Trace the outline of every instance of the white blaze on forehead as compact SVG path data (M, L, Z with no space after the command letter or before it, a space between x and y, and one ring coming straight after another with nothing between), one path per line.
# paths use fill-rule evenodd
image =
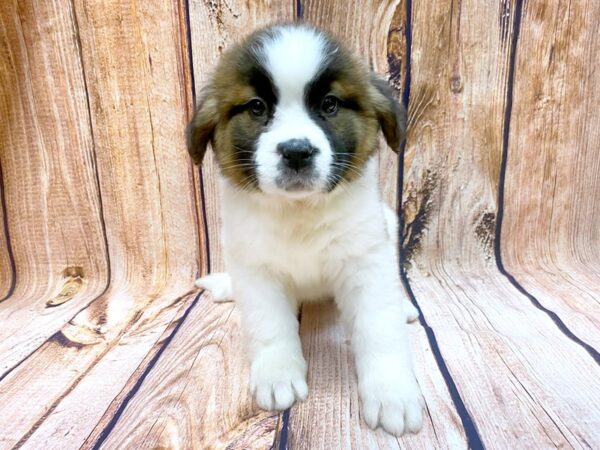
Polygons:
M305 86L317 75L325 59L326 43L324 36L317 31L308 27L296 26L276 28L272 36L267 37L263 42L263 49L265 60L265 67L270 74L279 94L279 103L303 99Z
M282 26L274 29L262 39L260 52L263 65L270 76L276 91L277 99L272 120L267 129L259 137L254 158L257 166L257 175L260 187L265 192L277 191L276 182L280 173L281 156L277 150L279 144L292 139L307 139L313 147L318 150L314 159L314 174L317 179L312 191L321 191L326 187L333 159L331 147L327 137L324 132L311 117L305 103L305 87L318 75L326 61L327 42L325 36L316 30L303 26Z

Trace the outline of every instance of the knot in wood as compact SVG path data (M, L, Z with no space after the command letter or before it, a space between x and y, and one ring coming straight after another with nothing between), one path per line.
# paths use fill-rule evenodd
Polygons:
M456 94L461 92L462 90L462 81L460 75L456 75L451 77L450 82L450 86L451 92L455 93Z

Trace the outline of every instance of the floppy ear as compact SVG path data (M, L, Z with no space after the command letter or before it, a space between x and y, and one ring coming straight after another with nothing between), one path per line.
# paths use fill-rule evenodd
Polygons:
M406 136L407 117L405 107L394 97L394 91L388 83L372 74L371 83L374 88L374 105L378 120L383 133L388 145L394 152L398 153L401 145Z
M212 140L214 129L217 124L218 118L217 102L213 94L212 89L208 88L202 95L194 115L186 130L187 144L188 152L196 164L201 164L203 158L207 148L208 143Z

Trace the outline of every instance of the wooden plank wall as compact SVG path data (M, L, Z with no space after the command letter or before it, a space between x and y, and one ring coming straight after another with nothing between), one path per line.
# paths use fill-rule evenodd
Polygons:
M191 280L206 266L200 255L192 166L184 150L183 132L192 108L191 88L185 15L178 1L151 5L126 2L71 2L60 0L45 2L2 2L0 17L2 34L1 103L3 121L1 126L3 191L10 242L16 270L14 293L2 303L0 416L11 418L11 425L2 424L1 448L25 445L31 448L74 448L101 434L160 349L176 323L194 299ZM65 303L48 308L47 301L58 298ZM49 435L65 437L48 445Z
M600 99L600 78L595 71L596 61L600 60L600 41L593 25L600 12L600 5L592 0L568 4L528 5L523 12L520 46L517 50L512 114L506 164L504 219L502 225L502 255L507 270L546 308L557 313L566 326L577 336L598 349L600 345L600 306L598 302L600 263L600 172L598 145L600 141L600 119L594 106ZM538 55L539 64L529 64L529 54Z
M460 417L466 427L472 422L471 442L510 442L518 436L523 447L584 446L588 435L578 418L580 412L596 410L589 392L596 392L599 373L597 353L571 337L551 313L540 308L523 287L514 281L503 267L497 239L512 239L496 233L499 191L504 173L503 161L512 155L506 141L516 135L507 128L520 121L513 116L516 83L531 84L527 71L518 71L518 52L529 67L540 57L527 49L527 37L522 28L546 4L541 2L505 4L496 10L477 2L466 1L413 6L413 19L410 114L419 118L409 133L405 172L404 203L417 202L416 220L407 220L408 234L404 254L409 284L422 311L424 320L434 331L442 362L447 366L451 382L457 386L454 402L465 406ZM442 45L427 30L429 25L448 38ZM504 191L500 200L510 199L510 191ZM555 364L556 360L570 360L570 364ZM537 148L529 143L529 152L538 152ZM530 122L530 118L522 117L520 123ZM485 39L481 36L481 28L486 30Z
M0 374L4 374L30 354L72 317L106 289L109 271L100 207L100 195L94 165L94 148L81 61L75 49L77 45L69 2L40 4L3 2L1 8L4 49L1 61L1 126L3 192L5 236L10 236L11 264L3 264L3 280L12 280L10 301L3 301L0 316L3 325L0 333ZM54 300L70 300L50 314L45 304ZM2 251L3 261L7 261L7 251Z
M600 271L600 117L596 106L600 100L600 45L595 24L600 20L600 5L594 0L563 2L502 0L493 6L472 0L425 2L406 0L266 0L261 2L189 0L158 2L56 0L44 2L7 0L0 5L0 401L0 448L267 448L273 444L294 449L341 448L472 448L600 447L599 379ZM309 366L310 399L281 415L258 411L244 385L247 373L236 305L214 303L190 289L196 274L222 269L215 167L210 153L201 171L194 170L184 150L183 132L197 94L220 53L251 30L272 21L303 19L327 28L360 53L377 72L386 75L408 107L410 131L401 161L382 144L378 154L384 198L391 204L401 203L403 223L401 255L406 292L421 311L420 322L410 326L417 376L428 406L423 433L399 439L366 429L360 418L352 358L332 305L310 306L302 310L301 335ZM398 192L398 167L404 181Z

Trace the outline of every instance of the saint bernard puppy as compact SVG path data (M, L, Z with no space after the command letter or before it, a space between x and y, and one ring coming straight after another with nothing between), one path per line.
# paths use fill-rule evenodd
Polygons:
M423 399L412 368L405 323L415 319L418 313L402 292L397 256L397 216L383 203L378 186L375 152L380 128L392 150L397 151L404 137L406 117L403 107L394 99L391 88L368 69L363 62L332 37L306 24L284 24L261 29L224 54L200 97L199 106L188 128L188 149L194 161L199 165L210 142L220 169L222 236L227 274L213 274L196 281L197 286L210 290L218 301L234 297L241 310L251 364L250 387L260 408L279 411L307 398L307 366L300 343L298 315L300 302L333 298L349 330L355 358L363 418L371 428L379 426L396 435L421 429Z

